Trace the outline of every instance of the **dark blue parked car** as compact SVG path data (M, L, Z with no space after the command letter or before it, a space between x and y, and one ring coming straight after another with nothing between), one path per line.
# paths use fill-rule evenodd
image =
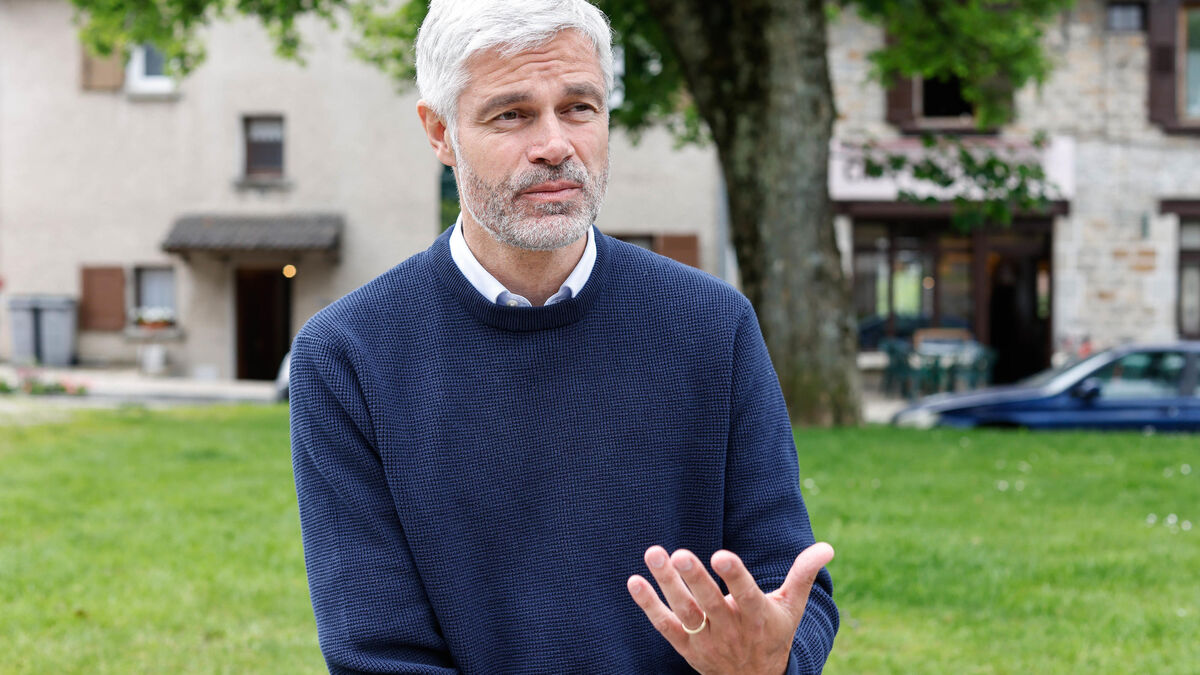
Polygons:
M1025 427L1033 429L1088 428L1101 429L1152 429L1166 431L1200 431L1200 390L1197 385L1200 366L1200 341L1156 345L1130 345L1101 352L1081 361L1041 373L1011 386L995 387L962 394L941 394L925 398L894 415L893 424L921 428L936 426L967 427Z

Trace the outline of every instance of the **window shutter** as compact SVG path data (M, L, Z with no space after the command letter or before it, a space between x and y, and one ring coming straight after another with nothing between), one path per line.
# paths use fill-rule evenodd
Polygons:
M81 330L108 331L121 331L125 325L125 287L124 270L119 267L84 267L81 271L81 289L79 308L79 326Z
M654 243L655 252L687 265L700 268L699 243L697 235L689 234L687 235L656 235Z
M914 106L914 77L896 76L887 91L887 121L903 131L910 131L915 127L916 117Z
M1178 31L1177 25L1180 6L1178 0L1159 0L1148 5L1148 25L1147 38L1149 53L1148 114L1151 122L1168 129L1178 124L1178 111L1176 97L1176 72Z
M86 47L82 49L81 80L81 89L96 91L121 91L124 84L124 66L121 53L117 50L108 57L92 55Z

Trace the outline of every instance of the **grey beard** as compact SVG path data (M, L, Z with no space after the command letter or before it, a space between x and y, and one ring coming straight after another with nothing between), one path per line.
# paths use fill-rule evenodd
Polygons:
M499 242L520 249L536 251L556 250L574 243L585 235L598 215L606 192L608 180L608 165L596 176L589 175L582 163L574 159L556 166L539 166L497 184L489 184L476 174L458 152L461 202L473 218ZM536 184L564 179L582 185L582 200L571 202L521 204L517 199L518 194Z

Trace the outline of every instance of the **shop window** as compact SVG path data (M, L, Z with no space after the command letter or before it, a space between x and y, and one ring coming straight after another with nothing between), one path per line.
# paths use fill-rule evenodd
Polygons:
M973 316L971 292L971 256L969 239L961 236L939 235L928 228L915 228L902 224L887 225L863 223L854 225L853 299L858 325L859 348L865 351L877 350L884 339L893 338L909 341L917 330L930 327L969 328L972 324Z

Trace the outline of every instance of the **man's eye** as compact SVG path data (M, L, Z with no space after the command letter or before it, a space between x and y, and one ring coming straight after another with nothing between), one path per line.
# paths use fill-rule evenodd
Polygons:
M506 111L496 116L495 120L502 121L513 121L517 120L519 116L516 111Z

